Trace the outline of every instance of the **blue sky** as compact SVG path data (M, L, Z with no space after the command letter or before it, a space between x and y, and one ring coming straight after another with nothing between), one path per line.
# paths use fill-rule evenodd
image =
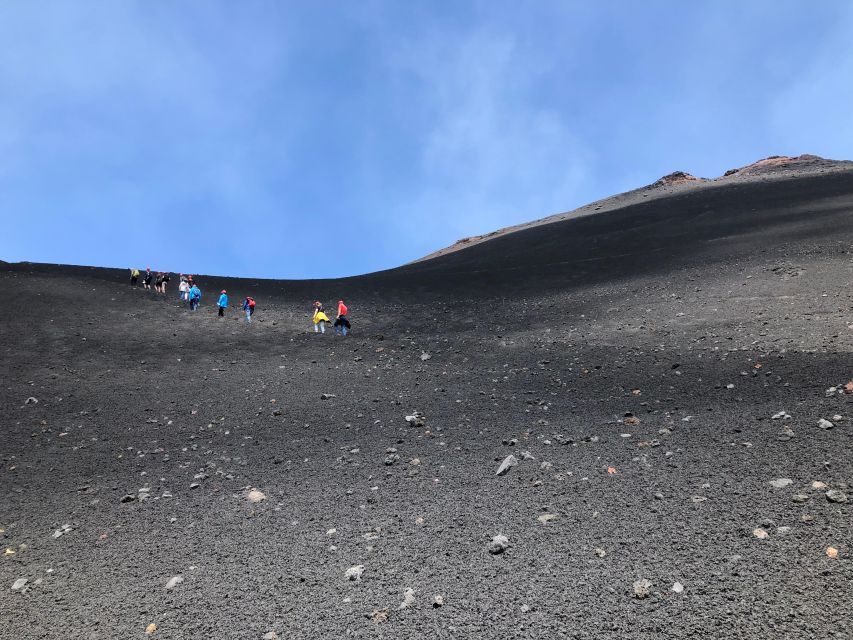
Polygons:
M335 277L394 267L467 236L560 212L647 183L676 169L710 177L768 155L811 153L841 159L853 157L853 3L845 1L550 1L318 2L182 0L171 2L89 0L40 2L6 0L0 8L0 259L23 260L277 278Z

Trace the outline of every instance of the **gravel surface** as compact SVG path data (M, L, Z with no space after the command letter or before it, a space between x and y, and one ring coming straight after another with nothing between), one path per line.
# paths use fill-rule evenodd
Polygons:
M124 271L25 264L0 266L0 349L2 432L0 483L0 636L11 638L853 638L853 539L850 504L853 380L853 173L837 173L697 190L586 217L535 227L401 269L337 281L289 282L198 277L206 297L195 314L168 297L130 288ZM350 306L352 336L309 333L311 301L320 298L330 307L342 296ZM236 308L217 318L214 291L257 298L255 322L248 326ZM517 464L495 474L510 455Z

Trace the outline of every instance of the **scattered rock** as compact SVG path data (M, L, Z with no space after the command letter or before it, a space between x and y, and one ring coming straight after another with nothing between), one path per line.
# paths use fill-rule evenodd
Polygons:
M337 397L335 396L337 395L333 394L323 393L322 395L321 393L321 400L326 400Z
M756 538L761 539L765 539L769 538L769 533L764 529L759 527L753 530L753 534Z
M819 481L813 481L811 484L811 488L815 490L824 490L828 488L828 486L826 483Z
M371 614L371 618L375 624L379 624L387 621L389 616L389 609L385 608L386 609L376 610Z
M510 454L502 462L496 472L496 476L502 476L509 472L510 469L518 464L518 460L516 459L514 455Z
M603 558L606 556L606 552L604 549L600 548L595 548L594 552L599 558Z
M395 453L391 453L386 456L383 463L387 466L392 466L400 460L400 456Z
M793 502L798 503L802 503L806 502L811 498L807 495L803 494L795 494L792 498Z
M426 361L430 359L431 359L432 356L428 353L426 352L422 352L421 356L420 354L420 358L422 361Z
M816 425L822 429L827 430L832 429L835 425L831 422L830 421L823 418L821 418Z
M487 546L488 553L495 555L503 553L510 545L508 538L503 535L497 535L491 540Z
M278 635L275 631L269 631L262 636L262 640L278 640L279 636Z
M839 489L831 489L824 494L829 502L838 503L846 503L848 499L847 495Z
M652 584L649 580L645 579L641 579L633 582L633 593L635 598L640 599L645 599L650 595Z
M826 549L826 555L830 558L834 559L838 557L839 552L837 548L831 546Z
M403 602L399 605L398 609L403 609L412 606L415 602L415 592L412 588L407 588L404 593L404 598Z
M554 514L546 513L539 516L538 517L538 521L543 524L546 524L551 521L558 517Z
M786 420L791 418L791 416L785 411L783 410L778 412L771 417L771 419L776 420L782 419Z
M345 575L348 581L353 581L357 582L361 581L361 578L365 568L364 565L355 565L346 570Z
M432 603L433 608L438 608L444 605L444 600L442 595L435 595L433 599L433 605Z
M55 530L52 536L54 539L58 538L67 533L71 532L74 529L68 524L63 524L60 529Z
M246 497L249 502L254 503L258 503L266 499L266 495L259 490L253 488L247 493Z
M788 478L781 478L769 481L769 483L773 488L778 489L782 489L788 486L793 483L793 480Z
M150 623L145 629L145 633L148 635L152 635L156 632L158 628L156 624L154 623Z
M13 591L20 591L25 587L28 582L28 578L19 578L12 584L11 589Z
M679 582L675 582L672 587L671 590L675 593L679 594L684 592L684 586Z
M176 575L169 580L166 584L165 589L169 592L184 581L183 577L180 575Z
M38 403L39 402L37 398L33 397L28 397L25 402L25 405L33 405Z

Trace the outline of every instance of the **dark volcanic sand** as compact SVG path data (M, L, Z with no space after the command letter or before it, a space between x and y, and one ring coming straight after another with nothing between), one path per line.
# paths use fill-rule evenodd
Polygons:
M194 315L176 304L175 280L167 300L126 285L126 272L40 265L3 265L0 271L2 404L1 537L13 554L0 557L0 635L4 638L144 638L147 624L157 624L156 638L259 638L273 630L282 638L853 638L853 540L849 503L831 503L813 481L853 494L853 396L826 390L853 380L853 172L830 175L697 191L510 234L434 260L346 281L301 283L201 278L205 305ZM321 296L329 308L342 294L350 305L355 334L347 339L306 333L311 300ZM225 286L235 302L247 292L258 298L256 322L246 327L237 311L217 319L214 293ZM491 556L485 546L498 533L511 541L506 553ZM503 477L494 476L500 461L512 452L521 462ZM634 598L633 582L650 580L650 596ZM362 580L347 581L345 571L363 564ZM267 494L261 503L247 501L249 487ZM423 427L405 421L416 410L426 415ZM406 589L414 589L414 604L399 610ZM817 427L821 417L837 423L831 431ZM168 592L165 583L179 574L184 581ZM782 489L768 483L784 477L793 481ZM21 591L9 589L21 577L29 580ZM389 447L400 459L386 466ZM770 419L784 409L791 419Z

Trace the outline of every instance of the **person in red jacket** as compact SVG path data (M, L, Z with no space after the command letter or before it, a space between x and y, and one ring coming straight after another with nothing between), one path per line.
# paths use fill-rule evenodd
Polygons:
M338 303L337 316L334 325L336 334L346 336L351 326L347 318L348 310L347 306L344 304L343 300L339 300Z

